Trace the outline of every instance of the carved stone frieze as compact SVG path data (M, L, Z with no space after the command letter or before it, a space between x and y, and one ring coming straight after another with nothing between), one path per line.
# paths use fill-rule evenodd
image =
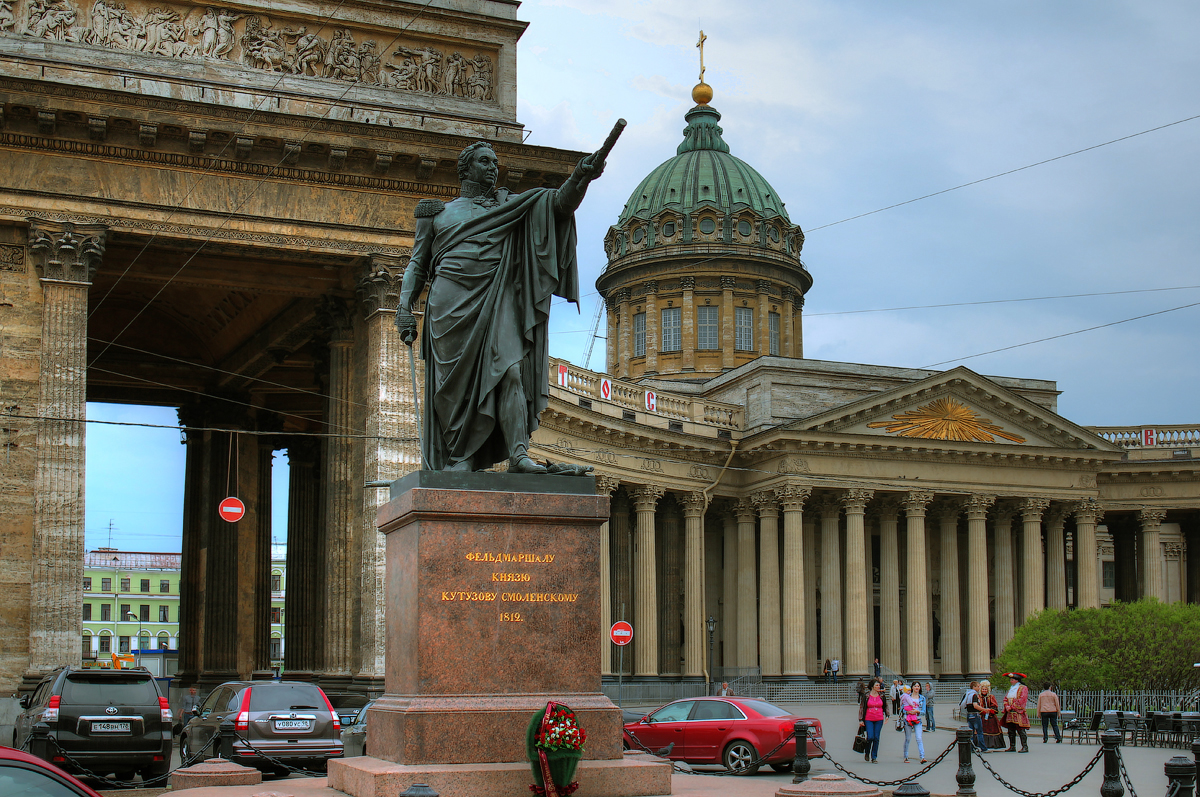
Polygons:
M58 222L32 218L29 221L29 253L42 279L63 282L90 283L103 257L107 232L107 227L102 225L79 225L69 222Z
M778 468L778 472L782 474L793 475L805 474L811 472L809 462L803 458L789 455L784 457L781 461Z
M392 37L391 31L365 32L339 26L328 36L320 35L328 29L324 25L311 31L297 20L213 6L202 7L115 0L94 0L89 7L86 0L0 0L0 34L21 35L46 40L71 42L174 59L223 61L259 70L313 78L346 81L407 91L490 103L495 102L495 68L492 54L479 50L454 50L409 38ZM379 38L389 37L388 52L380 52Z
M14 245L0 245L0 271L23 273L26 271L26 264L25 247Z

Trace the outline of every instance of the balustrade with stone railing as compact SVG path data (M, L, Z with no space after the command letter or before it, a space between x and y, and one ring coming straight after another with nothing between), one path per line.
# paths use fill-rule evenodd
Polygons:
M737 405L716 402L652 390L632 382L618 380L577 367L561 360L551 359L550 370L551 392L566 400L591 402L590 409L629 421L625 413L635 412L635 421L650 426L727 439L740 438L744 417L743 408ZM653 401L648 403L648 394L653 395ZM607 386L608 396L603 392ZM672 427L672 422L681 425Z
M1156 448L1175 448L1200 447L1200 424L1186 425L1150 426L1131 427L1127 426L1117 427L1085 427L1090 431L1109 442L1127 449Z

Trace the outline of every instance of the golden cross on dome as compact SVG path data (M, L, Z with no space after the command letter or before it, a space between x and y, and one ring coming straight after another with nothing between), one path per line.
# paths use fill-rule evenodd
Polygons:
M702 29L700 32L698 41L696 45L700 52L700 72L699 79L702 84L704 81L705 68L704 63L704 44L707 38Z

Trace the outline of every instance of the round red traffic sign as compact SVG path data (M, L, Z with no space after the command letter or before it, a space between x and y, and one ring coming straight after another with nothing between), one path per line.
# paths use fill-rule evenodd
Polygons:
M222 519L228 522L233 523L239 521L245 514L245 505L241 500L235 497L228 497L219 504L219 514Z
M618 621L611 626L610 633L610 638L613 643L619 646L623 646L628 644L632 641L633 631L632 627L627 621Z

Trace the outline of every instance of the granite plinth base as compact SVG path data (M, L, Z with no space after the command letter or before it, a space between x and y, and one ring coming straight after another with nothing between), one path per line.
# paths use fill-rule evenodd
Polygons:
M479 764L402 765L369 757L330 760L328 767L328 786L356 797L396 797L415 783L425 783L442 797L509 797L531 794L528 787L533 782L529 763L523 762ZM575 797L647 797L671 794L671 766L669 762L648 756L627 756L620 760L581 761L576 776L580 785Z

